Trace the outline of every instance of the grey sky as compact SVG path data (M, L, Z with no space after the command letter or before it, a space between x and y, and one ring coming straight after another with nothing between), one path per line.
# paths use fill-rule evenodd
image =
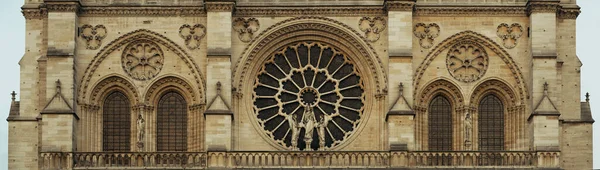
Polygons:
M19 67L18 62L24 53L25 29L25 22L19 8L23 4L23 0L5 0L0 7L0 38L0 50L2 50L0 62L0 78L3 82L0 85L0 170L7 169L8 156L8 123L4 120L7 118L10 105L10 91L19 91ZM600 38L600 1L596 0L578 0L578 4L582 7L582 12L577 21L577 54L583 64L582 71L582 99L584 99L583 95L588 91L592 95L591 99L593 118L598 121L600 121L600 93L600 88L595 89L593 84L598 85L600 81L600 77L596 76L600 73L600 56L594 51L600 48L599 42ZM594 168L600 168L600 122L594 124Z

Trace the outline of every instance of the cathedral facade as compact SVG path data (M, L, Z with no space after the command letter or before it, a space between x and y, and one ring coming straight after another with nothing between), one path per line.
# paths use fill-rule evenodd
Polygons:
M20 62L20 101L16 101L14 92L9 117L9 169L236 169L335 168L449 168L570 169L592 169L592 119L588 99L581 101L580 80L581 63L576 54L576 20L581 10L574 0L216 0L26 0L22 8L26 23L26 50Z

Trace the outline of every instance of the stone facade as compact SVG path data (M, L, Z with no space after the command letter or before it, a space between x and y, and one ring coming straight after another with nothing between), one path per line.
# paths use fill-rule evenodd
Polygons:
M580 11L575 0L284 0L275 1L255 0L26 0L22 8L27 30L25 54L19 63L21 67L20 101L13 101L9 117L9 169L74 169L120 167L139 169L163 167L212 168L283 168L306 167L331 168L447 168L451 167L592 169L592 119L588 101L580 102L580 62L575 52L576 19ZM180 93L187 106L186 151L157 152L158 122L157 112L162 96L169 92ZM130 150L122 152L103 152L104 103L109 93L120 91L128 99L130 111ZM481 144L482 120L480 103L489 95L495 96L501 104L502 132L501 150L486 151ZM439 96L446 98L450 108L449 151L432 150L432 101Z

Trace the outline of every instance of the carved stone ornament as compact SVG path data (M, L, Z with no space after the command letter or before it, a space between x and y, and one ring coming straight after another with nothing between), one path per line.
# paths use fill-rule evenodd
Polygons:
M368 41L373 42L377 41L380 37L380 33L385 30L386 26L386 22L384 18L382 17L364 17L359 20L359 27L361 31L365 33L365 36Z
M95 50L99 48L102 44L102 40L106 37L107 31L107 29L102 25L90 26L92 25L86 24L80 28L79 32L81 37L86 40L86 48L88 49Z
M422 48L424 48L428 49L432 47L434 39L439 36L440 31L440 27L435 23L426 24L422 23L419 23L414 26L413 30L413 34L418 38L419 38L419 43Z
M143 141L145 133L145 121L142 114L138 114L138 117L136 122L137 126L137 144L138 148L142 149L144 147L144 143Z
M522 37L523 31L522 27L521 25L517 23L513 23L513 24L509 26L508 24L504 23L503 23L499 25L497 29L497 36L503 40L503 46L509 49L516 47L518 38Z
M185 24L180 27L179 32L180 37L184 39L187 47L192 50L199 48L201 41L201 40L206 34L206 29L203 25L199 24L194 24L196 25L192 26Z
M463 82L472 82L477 80L481 78L485 73L487 69L488 65L488 55L483 47L473 42L469 41L464 41L456 44L448 51L447 60L446 62L449 73L456 79Z
M233 28L238 34L238 36L241 41L246 43L251 41L255 32L259 30L260 25L258 20L254 18L250 18L246 19L242 18L238 18L234 20L233 24Z
M364 108L364 89L362 79L353 62L343 53L325 44L312 42L303 42L292 44L275 53L265 63L255 80L253 98L255 111L259 124L267 135L280 145L291 150L325 150L340 144L352 134L358 127Z
M155 77L162 69L164 57L162 49L155 43L148 40L143 39L134 41L127 45L123 51L122 58L122 66L125 72L129 74L133 78L137 80L148 80Z

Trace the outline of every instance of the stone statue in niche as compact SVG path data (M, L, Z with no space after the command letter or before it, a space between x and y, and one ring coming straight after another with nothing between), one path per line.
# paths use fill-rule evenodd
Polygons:
M143 138L144 138L145 130L145 121L142 115L143 114L139 114L137 120L136 125L137 123L137 141L138 139L137 145L140 149L144 147Z
M468 149L470 149L471 143L471 139L472 125L472 121L470 113L467 113L465 117L464 126L465 124L465 147Z

